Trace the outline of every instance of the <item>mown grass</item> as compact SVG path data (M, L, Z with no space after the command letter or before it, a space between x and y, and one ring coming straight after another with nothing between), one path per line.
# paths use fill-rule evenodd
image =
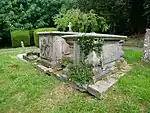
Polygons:
M139 51L125 50L125 58L127 59L128 63L132 64L132 69L125 76L121 78L119 82L115 85L105 94L103 99L99 100L87 94L78 92L71 87L66 83L64 83L56 79L52 76L47 76L38 72L33 68L31 64L20 61L16 59L16 55L22 51L19 48L15 53L10 52L5 51L2 55L0 52L0 112L3 113L60 113L117 113L150 113L150 65L145 65L141 63L141 58L142 52Z
M142 51L137 51L139 50L133 51L134 50L125 49L125 51L124 49L125 53L124 57L129 64L136 64L141 62L142 58Z
M3 51L3 54L0 53L0 96L0 112L2 113L11 112L15 113L19 112L23 112L26 111L25 107L31 104L31 103L42 95L45 89L47 89L51 90L56 87L59 82L58 80L53 77L49 77L42 74L35 70L31 64L27 63L25 63L17 59L16 56L19 53L23 51L20 49L13 53L12 52L8 52L8 54L5 50L5 54Z

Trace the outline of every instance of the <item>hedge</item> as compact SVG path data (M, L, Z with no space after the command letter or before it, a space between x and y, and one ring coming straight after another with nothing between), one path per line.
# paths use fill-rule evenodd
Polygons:
M0 48L9 47L13 46L10 44L12 44L11 41L11 35L10 30L5 31L3 34L0 34Z
M52 31L57 31L57 29L55 28L41 28L34 31L34 40L35 46L39 47L39 38L37 33L39 32Z
M29 46L30 44L30 38L29 31L25 30L18 30L11 32L11 35L12 47L20 47L21 45L21 41L23 41L25 46Z
M30 45L33 46L35 45L34 40L34 30L30 30L29 32L30 36Z

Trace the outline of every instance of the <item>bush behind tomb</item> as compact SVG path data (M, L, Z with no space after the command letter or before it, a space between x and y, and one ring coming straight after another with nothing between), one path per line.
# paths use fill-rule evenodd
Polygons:
M30 38L29 31L27 30L15 30L17 31L12 31L11 34L12 47L20 47L21 45L21 41L23 41L25 46L30 46Z

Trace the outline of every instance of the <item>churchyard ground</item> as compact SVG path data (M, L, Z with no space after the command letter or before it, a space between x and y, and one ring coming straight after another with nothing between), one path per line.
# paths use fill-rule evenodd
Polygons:
M15 49L1 49L0 52L0 112L3 113L102 113L106 112L111 113L150 113L150 65L141 63L142 51L125 50L125 58L132 67L132 68L125 76L120 79L118 83L111 88L104 96L103 99L99 100L87 94L79 92L75 90L68 84L61 81L57 79L53 76L48 76L41 73L34 68L32 64L23 62L16 58L17 54L23 53L21 48Z

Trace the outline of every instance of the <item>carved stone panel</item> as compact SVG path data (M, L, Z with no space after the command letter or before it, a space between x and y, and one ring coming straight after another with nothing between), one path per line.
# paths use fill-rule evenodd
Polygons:
M53 61L57 61L61 60L64 55L69 55L70 53L69 43L68 45L65 40L59 36L53 36L54 41L53 44L53 54L52 59Z
M48 59L48 60L52 60L53 46L53 36L47 35L44 35L40 36L39 42L40 50L40 54L41 58Z
M102 50L102 64L104 65L112 62L120 59L120 49L119 42L113 41L108 41L110 42L105 42L102 48L103 52Z

